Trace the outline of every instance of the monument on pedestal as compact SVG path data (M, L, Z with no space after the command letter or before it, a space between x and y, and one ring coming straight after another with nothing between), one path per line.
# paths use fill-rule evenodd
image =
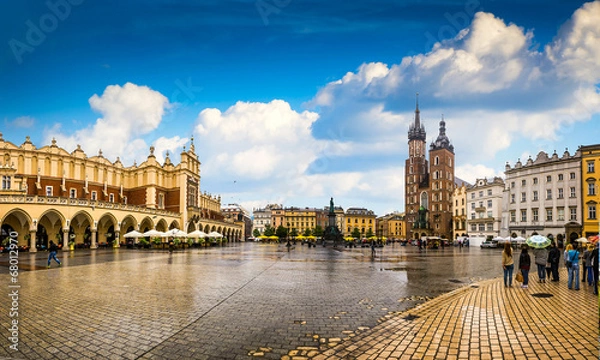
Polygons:
M324 231L323 236L323 246L326 246L326 241L330 240L333 242L333 246L337 248L338 241L342 241L342 235L340 231L336 225L336 215L334 209L334 205L333 198L331 198L330 203L330 207L328 215L329 220L328 225Z

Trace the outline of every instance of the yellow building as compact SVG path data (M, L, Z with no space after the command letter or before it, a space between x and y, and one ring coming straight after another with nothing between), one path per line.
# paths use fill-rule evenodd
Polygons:
M377 218L377 236L383 236L390 240L406 240L406 232L405 213L392 213Z
M600 144L593 145L581 146L580 149L582 158L581 162L582 166L582 186L583 218L583 236L597 235L599 231L598 205L600 202Z
M453 222L453 240L460 236L464 236L468 233L467 226L467 184L463 182L459 186L455 183L455 188L453 192L452 198L453 206L453 211L454 211L452 220Z
M124 167L118 157L114 163L103 157L101 150L96 156L88 157L79 145L71 154L57 145L54 139L50 145L37 149L27 136L24 143L19 146L4 140L0 132L0 176L2 180L0 191L0 220L2 241L11 232L18 232L18 246L27 247L33 252L46 247L51 239L67 250L69 241L79 248L96 248L100 245L117 246L125 241L122 235L133 230L144 232L153 229L160 231L178 228L187 232L198 230L206 232L217 231L230 241L237 241L244 238L243 227L239 224L226 221L221 212L221 198L200 192L200 164L192 141L189 150L181 152L181 163L175 166L167 156L163 164L158 163L151 147L149 156L142 164Z
M368 210L364 208L348 208L344 216L344 221L345 223L342 229L339 230L343 232L344 236L350 236L356 227L358 229L363 237L370 232L374 235L376 235L376 216L372 210Z
M292 232L295 230L298 235L303 234L307 229L311 231L318 225L324 229L325 222L327 217L322 209L308 208L299 208L292 207L285 209L285 222L284 227L288 228Z

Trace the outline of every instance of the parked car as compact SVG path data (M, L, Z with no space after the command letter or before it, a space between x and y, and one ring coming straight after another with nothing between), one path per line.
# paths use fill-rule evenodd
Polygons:
M482 248L498 248L498 242L493 240L487 240L483 242L482 242L480 246Z

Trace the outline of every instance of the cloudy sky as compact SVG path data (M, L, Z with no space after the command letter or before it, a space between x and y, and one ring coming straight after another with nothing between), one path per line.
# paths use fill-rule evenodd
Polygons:
M404 162L407 156L407 129L414 116L416 91L429 143L436 137L442 113L456 153L456 175L470 182L482 177L502 176L505 163L534 156L540 151L574 152L580 144L600 143L600 3L557 0L508 1L490 0L325 1L305 0L116 1L54 0L47 1L0 2L0 129L5 139L19 145L28 134L38 148L57 138L58 145L72 152L79 143L90 157L101 151L113 162L118 155L126 166L143 162L153 144L161 161L168 150L174 163L185 145L188 149L192 137L202 165L202 191L221 195L224 203L238 202L250 210L271 203L298 206L326 206L333 196L337 205L367 207L380 215L404 208Z

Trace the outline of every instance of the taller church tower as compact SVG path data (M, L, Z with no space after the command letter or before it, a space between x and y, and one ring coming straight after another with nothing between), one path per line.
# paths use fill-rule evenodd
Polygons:
M426 158L426 131L420 120L420 113L417 93L415 116L414 123L410 125L408 133L409 157L405 163L405 207L407 230L407 237L418 238L422 235L419 229L425 230L429 228L426 214L429 207L429 195L428 191L429 183L428 162Z

